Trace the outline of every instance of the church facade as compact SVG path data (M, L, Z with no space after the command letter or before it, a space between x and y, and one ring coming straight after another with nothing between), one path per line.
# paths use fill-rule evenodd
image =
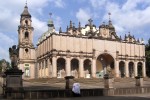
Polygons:
M33 42L33 30L31 16L28 11L27 5L26 5L22 14L21 13L20 26L18 27L19 41L18 45L19 49L19 68L23 70L25 79L38 78L63 78L66 76L73 76L76 78L102 78L106 74L110 74L116 78L133 77L140 75L146 78L145 57L145 46L142 40L137 39L129 33L123 38L117 36L115 28L109 18L108 24L103 23L97 27L93 24L92 19L89 19L89 23L84 26L86 27L81 27L80 21L77 28L75 27L71 20L70 23L67 27L65 32L63 32L60 27L59 33L56 32L53 21L51 20L48 21L48 30L44 33L42 35L39 39L36 48L34 47Z

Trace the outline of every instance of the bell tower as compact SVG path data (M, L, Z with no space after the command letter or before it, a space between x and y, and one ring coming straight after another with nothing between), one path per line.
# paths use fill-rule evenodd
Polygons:
M20 21L20 25L18 27L18 40L19 56L18 67L23 70L24 73L23 78L33 78L35 77L34 73L35 63L35 48L33 44L33 32L34 28L32 27L32 23L31 16L28 10L27 3L26 4L23 11L21 15Z

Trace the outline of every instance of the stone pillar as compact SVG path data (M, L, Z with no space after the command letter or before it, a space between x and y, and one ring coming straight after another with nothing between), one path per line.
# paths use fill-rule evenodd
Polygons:
M72 89L74 76L67 76L65 77L66 83L65 89Z
M70 71L71 73L71 66L70 61L70 57L67 57L66 60L67 60L66 63L66 76L70 76L71 75Z
M44 79L46 76L46 62L44 58L43 64L44 63L43 73Z
M41 79L43 76L43 62L41 62Z
M37 66L38 70L37 68L38 76L37 75L38 79L40 75L40 69L39 71L40 67L40 64L38 62L37 64L38 68Z
M126 59L125 64L125 76L128 77L129 77L129 72L128 61Z
M53 77L57 77L57 66L56 62L57 64L56 57L57 56L53 56L52 61L52 65L53 69L52 74Z
M95 56L92 60L92 77L95 78L96 78L96 60Z
M115 65L115 77L120 77L119 74L119 62L120 61L116 60Z
M83 58L80 58L80 62L78 63L80 63L79 68L80 78L83 78L84 76L84 67Z
M50 77L50 72L49 74L50 66L50 61L51 60L47 59L47 76Z
M143 67L142 69L143 77L146 77L146 71L145 62L144 60L143 64L142 68Z
M105 74L104 77L104 88L113 88L113 77L112 77L107 74Z
M137 61L135 61L134 64L134 75L135 77L138 76L137 73Z
M137 76L135 77L136 81L136 84L135 85L139 87L142 87L143 85L143 77L139 76Z

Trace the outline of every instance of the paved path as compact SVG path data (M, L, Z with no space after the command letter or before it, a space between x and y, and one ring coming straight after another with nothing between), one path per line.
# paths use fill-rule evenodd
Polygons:
M133 95L119 96L104 96L90 97L78 97L64 98L58 98L44 99L47 100L150 100L150 94L137 94L139 95L135 94L137 95ZM9 100L7 99L2 99L1 95L0 97L0 100ZM21 99L24 100L30 100L28 99ZM40 100L45 100L43 99L37 99Z
M122 96L105 96L91 97L79 97L65 98L53 98L53 100L150 100L150 94L139 94L137 95L138 94L134 95Z

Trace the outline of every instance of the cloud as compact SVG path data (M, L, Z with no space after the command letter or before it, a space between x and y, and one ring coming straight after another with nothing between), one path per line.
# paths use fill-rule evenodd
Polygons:
M79 21L80 21L82 25L86 24L89 18L90 20L91 16L90 11L89 9L84 9L80 8L78 12L76 13L76 17L78 20Z
M121 7L118 3L112 2L107 2L106 7L106 12L103 17L103 20L108 20L108 16L107 12L111 12L112 15L111 16L112 21L114 25L115 27L116 25L116 29L119 34L126 33L130 31L131 31L132 34L135 35L139 36L140 32L142 33L146 31L144 30L148 30L144 28L150 25L150 12L149 14L150 8L150 2L145 2L141 0L137 0L135 1L131 0L127 0L124 4L123 3ZM143 7L143 9L141 5L147 5Z
M56 6L54 7L64 8L65 6L65 4L63 0L48 0Z
M62 19L61 18L61 17L54 15L53 20L54 18L54 23L56 31L57 30L59 30L59 29L63 23Z
M16 43L18 41L14 41L17 40L12 37L9 37L9 35L5 35L5 33L1 33L0 31L0 51L1 49L0 55L0 59L4 59L9 60L9 52L8 51L9 47L10 47ZM10 36L11 36L11 35L10 34Z
M93 8L97 9L104 8L102 7L106 4L107 0L90 0L89 2Z

